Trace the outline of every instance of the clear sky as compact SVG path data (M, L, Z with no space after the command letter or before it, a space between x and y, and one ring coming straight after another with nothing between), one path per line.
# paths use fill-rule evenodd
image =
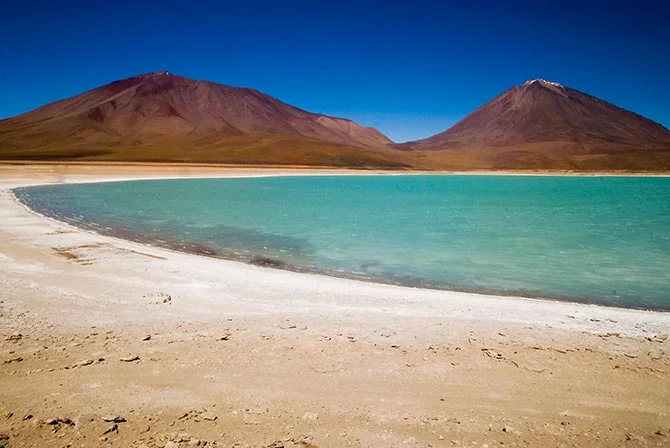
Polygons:
M543 78L562 83L634 111L670 127L670 2L660 0L532 1L348 1L225 1L167 0L150 2L120 0L42 1L1 1L0 13L0 117L8 117L112 81L151 71L167 70L175 74L237 86L252 87L306 110L346 117L377 128L397 142L422 138L442 131L494 96L528 79Z

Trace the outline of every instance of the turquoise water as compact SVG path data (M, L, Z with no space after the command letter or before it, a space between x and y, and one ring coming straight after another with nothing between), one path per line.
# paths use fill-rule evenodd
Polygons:
M41 213L97 232L177 249L299 271L307 271L412 286L548 298L640 308L670 310L670 178L615 177L431 176L315 176L221 179L161 180L30 187L15 190L18 198Z

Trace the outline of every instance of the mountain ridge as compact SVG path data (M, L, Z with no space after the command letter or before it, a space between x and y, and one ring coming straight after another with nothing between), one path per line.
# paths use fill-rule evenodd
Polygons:
M147 73L112 82L79 95L54 102L25 113L2 121L23 121L27 118L42 120L58 120L86 112L88 117L98 122L105 122L119 105L118 101L131 94L135 95L131 100L141 99L161 103L149 105L158 108L152 111L154 115L186 119L196 129L210 129L222 131L258 132L275 131L357 146L380 147L394 143L374 128L362 126L348 119L310 112L288 104L252 88L233 87L208 81L199 81L161 71ZM131 130L120 128L113 120L110 127L121 135L141 132L142 123L133 123ZM291 122L271 122L272 118L281 118ZM141 109L130 111L144 113L148 107L140 105ZM222 104L222 99L228 100L230 105ZM195 104L187 104L189 99Z
M288 104L255 89L228 86L209 81L199 81L162 71L147 73L115 81L74 96L50 103L25 113L0 121L0 159L30 159L163 161L282 164L335 165L402 167L391 152L384 150L394 143L374 128L367 128L351 120L310 112Z
M529 80L505 91L481 106L445 131L421 140L396 144L376 129L362 126L352 120L305 111L252 88L233 87L209 81L198 81L159 70L119 80L0 121L0 160L70 160L127 161L337 166L389 168L412 168L426 170L618 170L647 171L670 170L670 130L640 115L556 82L540 79Z

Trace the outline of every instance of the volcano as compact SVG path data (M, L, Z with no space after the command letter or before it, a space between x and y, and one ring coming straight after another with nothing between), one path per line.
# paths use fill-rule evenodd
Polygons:
M659 170L670 170L670 131L658 123L587 94L551 81L535 79L509 89L471 113L448 130L428 138L399 145L401 149L420 152L429 151L422 156L437 166L449 167L493 169Z
M364 127L350 120L308 112L253 89L232 87L211 82L194 80L163 71L145 74L114 82L73 97L52 103L21 115L0 121L0 158L7 159L207 162L266 164L374 166L401 166L389 148L393 143L376 129Z
M163 71L145 74L114 82L73 97L52 103L21 115L0 121L0 160L125 161L219 163L263 165L287 165L474 170L670 171L670 131L661 125L639 115L587 94L551 81L536 79L511 88L479 108L448 130L426 139L396 145L376 129L362 126L350 120L305 111L256 90L190 79Z

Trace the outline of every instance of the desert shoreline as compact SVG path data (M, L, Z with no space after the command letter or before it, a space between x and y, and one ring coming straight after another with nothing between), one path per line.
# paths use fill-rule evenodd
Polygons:
M479 175L512 176L563 176L608 177L614 176L627 177L670 177L670 172L663 170L658 171L648 170L600 170L596 171L576 170L548 170L540 169L518 170L455 170L406 168L390 169L371 167L350 168L333 166L301 165L278 165L268 164L264 165L191 162L115 161L79 161L75 160L49 161L15 160L0 160L0 167L61 167L65 169L69 167L108 168L140 168L144 170L149 169L183 169L233 171L245 170L252 172L272 172L287 175L294 175L298 173L320 175L340 174L363 175L369 174L392 175Z
M286 271L183 253L91 233L42 216L16 201L10 188L35 184L157 178L335 173L334 171L193 167L61 166L0 164L0 301L3 355L0 380L5 389L0 411L13 416L0 421L0 431L18 444L47 443L59 437L88 446L185 446L193 441L223 446L372 446L459 446L489 443L530 446L587 441L589 446L661 446L670 431L666 423L670 410L668 342L670 313L553 301L411 288ZM104 422L103 413L123 413L124 423ZM63 415L74 424L48 421ZM115 423L118 429L103 435ZM201 416L216 413L214 420ZM138 360L120 361L132 355Z
M307 275L314 276L316 281L325 278L331 278L377 285L391 286L427 292L433 292L440 291L446 293L445 300L449 294L465 294L474 300L478 298L495 299L525 300L565 304L591 306L624 310L658 313L670 313L670 310L627 307L548 297L541 297L519 296L512 294L496 294L483 292L452 290L444 288L426 288L418 286L412 286L358 279L344 275L329 275L324 273L304 271L267 266L258 266L264 269L268 269L300 275ZM24 203L16 196L14 189L20 187L9 187L8 191L15 204L24 208L29 212L41 218L77 231L91 234L103 239L108 239L112 242L129 242L150 248L159 252L166 251L171 253L186 254L213 260L221 260L237 264L252 265L254 264L232 258L205 255L166 246L153 245L148 242L128 239L110 234L104 234L46 216ZM164 177L142 177L114 178L96 177L89 179L82 179L67 183L92 183L121 182L151 180L241 178L260 177L341 175L345 176L368 175L364 173L356 173L345 172L331 173L319 171L313 173L268 173L262 172L254 173L204 176ZM21 187L47 185L38 182L19 186ZM383 175L381 174L368 174L372 175Z
M378 175L468 175L468 173L444 172L439 173L379 171L371 172L343 169L328 169L308 168L304 169L288 168L267 168L245 167L240 172L233 166L219 166L213 165L206 168L224 169L217 174L197 174L168 175L156 174L147 176L139 174L129 176L107 175L96 175L73 179L59 179L57 184L70 183L95 183L152 180L191 179L239 178L260 177L299 176L328 176L332 175L353 176ZM260 267L264 269L277 270L281 272L290 272L294 274L315 276L315 282L321 278L333 278L357 282L362 282L366 284L392 286L427 292L441 291L447 293L463 294L473 297L484 297L494 299L528 300L564 304L592 306L635 311L668 313L667 310L632 308L581 302L543 297L530 297L510 295L501 295L443 289L425 288L390 284L349 278L345 276L333 276L317 273L309 273L269 267ZM39 217L80 232L89 233L103 239L108 238L112 241L121 242L130 242L151 248L158 251L166 251L204 257L211 260L223 260L237 264L248 264L244 262L232 259L207 256L165 247L152 245L146 242L126 240L121 237L101 234L92 230L86 229L48 217L31 208L19 200L13 191L16 188L29 186L48 185L53 183L44 183L44 179L38 178L27 183L6 188L0 185L0 189L7 189L16 205L20 206ZM122 169L129 165L121 164L102 165L105 166L114 166ZM164 167L160 164L150 164L153 168L158 168L158 173ZM184 168L183 164L175 164L179 168ZM486 172L477 172L481 175L491 174ZM502 174L503 175L519 175L518 173ZM532 174L540 176L553 174ZM620 174L625 177L629 175Z

